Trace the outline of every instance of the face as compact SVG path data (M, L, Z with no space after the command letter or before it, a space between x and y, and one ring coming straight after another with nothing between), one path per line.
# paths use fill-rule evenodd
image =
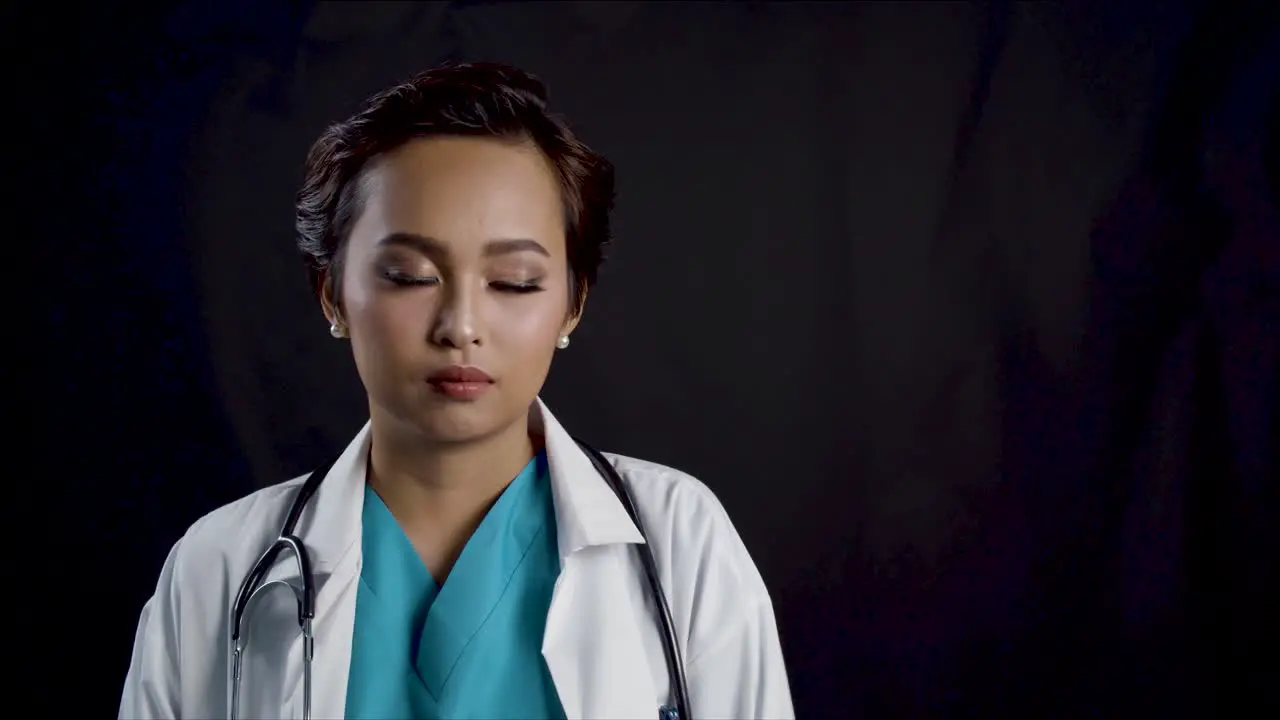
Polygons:
M382 158L366 173L362 212L355 221L344 258L339 299L324 295L325 315L347 329L358 371L367 391L374 422L417 433L434 442L466 442L494 435L524 423L529 407L544 383L559 337L573 331L577 317L571 317L565 231L559 187L551 165L535 146L489 139L444 137L415 140Z

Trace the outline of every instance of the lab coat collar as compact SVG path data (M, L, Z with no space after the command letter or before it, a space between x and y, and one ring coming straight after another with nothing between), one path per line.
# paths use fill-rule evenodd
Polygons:
M303 514L299 524L300 536L311 555L312 566L316 575L330 574L357 548L360 535L368 456L371 440L370 426L367 421L334 463L317 490L312 501L314 505L313 512Z
M557 526L559 552L562 564L571 554L588 547L613 544L643 544L644 538L613 491L596 470L590 459L539 398L530 409L529 425L531 433L543 435L549 463Z
M543 437L547 454L557 526L557 538L562 565L570 555L588 547L612 544L637 544L645 542L643 537L610 487L599 474L589 458L538 397L528 411L530 432ZM314 496L314 513L304 513L299 525L299 533L312 556L313 566L317 574L329 574L358 547L371 427L366 423L334 463Z

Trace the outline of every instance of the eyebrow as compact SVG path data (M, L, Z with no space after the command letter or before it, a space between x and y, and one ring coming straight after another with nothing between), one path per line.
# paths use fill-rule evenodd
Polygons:
M497 239L487 242L483 249L483 255L490 257L520 252L533 252L549 258L550 254L545 247L533 239L521 238L513 239Z
M381 247L390 246L398 246L407 248L429 256L448 254L445 244L435 238L414 233L396 232L383 237L377 244ZM549 258L551 254L543 245L532 239L524 238L502 238L488 241L483 247L482 254L487 257L491 257L521 252L533 252Z

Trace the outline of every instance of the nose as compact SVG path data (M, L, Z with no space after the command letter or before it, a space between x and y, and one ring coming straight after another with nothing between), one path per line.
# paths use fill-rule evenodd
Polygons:
M481 344L477 323L474 301L462 282L446 286L430 335L430 341L435 345L446 348L462 349L468 346Z

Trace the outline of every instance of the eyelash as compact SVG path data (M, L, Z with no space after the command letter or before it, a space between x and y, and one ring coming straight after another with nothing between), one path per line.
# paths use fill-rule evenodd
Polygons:
M493 282L490 286L502 292L507 292L519 294L525 294L543 291L543 288L535 282L523 283Z
M383 277L390 282L401 287L411 287L434 286L439 284L439 279L435 277L421 277L390 271L382 273ZM526 283L494 282L489 286L501 292L520 294L528 294L545 290L537 281Z
M439 284L439 279L435 277L422 277L405 274L394 271L384 271L381 274L384 279L398 286L429 286Z

